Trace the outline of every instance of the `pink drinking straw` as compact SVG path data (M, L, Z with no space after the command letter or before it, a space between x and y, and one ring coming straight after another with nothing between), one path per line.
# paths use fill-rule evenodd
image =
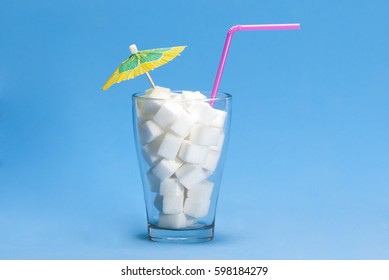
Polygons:
M214 84L211 95L211 99L215 98L217 94L218 90L225 64L231 42L232 36L235 32L242 31L258 31L281 30L296 30L300 29L300 24L298 23L296 24L267 24L245 25L238 25L231 27L228 31L223 49L221 58L217 72Z

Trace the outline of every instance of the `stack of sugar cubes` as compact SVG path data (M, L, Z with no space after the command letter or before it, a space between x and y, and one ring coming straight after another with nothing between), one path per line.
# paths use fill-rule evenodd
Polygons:
M143 97L137 101L138 132L142 148L142 154L149 167L147 174L151 191L157 193L154 204L159 211L159 222L158 226L162 228L177 229L194 226L199 218L207 216L211 202L211 196L215 185L208 179L217 167L224 140L224 125L228 114L224 111L213 108L206 100L206 96L199 92L183 91L179 93L173 92L166 88L156 87L147 91Z

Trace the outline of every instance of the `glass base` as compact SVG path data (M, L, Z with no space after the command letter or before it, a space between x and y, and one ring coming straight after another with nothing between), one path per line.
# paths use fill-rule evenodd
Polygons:
M214 234L214 225L210 226L198 228L182 229L167 229L156 227L158 226L149 225L148 228L149 239L153 241L161 242L182 243L191 243L204 242L213 240Z

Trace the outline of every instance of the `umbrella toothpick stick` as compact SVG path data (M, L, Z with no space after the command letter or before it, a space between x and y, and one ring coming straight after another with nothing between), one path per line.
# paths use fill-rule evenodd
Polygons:
M152 79L148 72L145 72L146 75L153 88L155 88L155 84Z
M129 46L129 50L130 50L132 54L137 54L138 52L138 50L135 44ZM155 84L152 79L149 73L147 72L145 72L146 75L153 88L155 88Z

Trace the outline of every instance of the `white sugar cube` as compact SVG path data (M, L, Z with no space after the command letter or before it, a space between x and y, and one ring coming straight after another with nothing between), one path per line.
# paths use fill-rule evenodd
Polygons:
M188 100L185 100L182 96L182 94L174 92L171 92L171 96L170 98L184 109L186 109L190 104L191 103L186 101Z
M186 226L188 227L192 226L196 223L196 219L190 216L186 216Z
M205 95L198 91L194 92L190 91L182 91L182 95L183 99L188 100L204 100L208 98Z
M157 86L149 93L148 97L153 98L162 99L166 99L170 98L170 90L169 88L159 87L161 86Z
M217 116L214 119L210 124L212 126L217 127L222 129L224 126L227 115L227 112L221 110L215 109L213 109L217 112Z
M146 175L147 175L148 183L152 192L159 192L160 183L160 179L156 176L154 174L151 170L149 170Z
M183 110L177 117L170 127L170 130L179 136L184 137L186 137L190 132L195 123L196 119L187 112Z
M137 118L137 122L139 126L143 125L146 121L151 120L152 120L154 116L153 114L149 114L148 112L141 112L143 113L139 113Z
M189 114L190 112L190 114L196 121L200 119L203 111L204 111L207 106L208 105L204 102L199 102L197 103L191 102L189 106L186 109Z
M174 92L170 92L170 99L175 99L180 100L182 99L182 95L178 93L173 91Z
M199 122L204 124L205 125L210 125L215 119L218 115L219 114L218 111L220 110L217 110L211 107L208 103L203 103L207 106L204 106L204 110L203 110L199 119L198 120Z
M159 227L164 228L177 229L186 227L186 216L182 213L180 214L172 214L174 215L168 214L160 214L159 223Z
M206 180L204 180L194 186L188 190L187 194L188 198L191 198L199 200L209 200L211 197L214 185L213 182Z
M150 89L145 90L145 92L144 96L147 97L148 97L150 93L155 89L153 88L148 88Z
M162 181L161 180L160 187L160 195L165 196L183 196L184 194L184 187L181 185L179 183L177 179L171 179L169 178Z
M158 110L162 104L159 102L155 102L155 100L151 101L150 102L148 98L139 98L141 99L137 99L136 104L137 105L136 108L138 118L145 115L146 114L151 114L157 112Z
M159 136L164 132L161 127L160 127L154 122L150 120L149 120L139 127L139 135L140 139L143 144L149 143L155 139Z
M182 162L175 160L168 160L163 158L163 159L158 162L151 170L153 174L161 180L164 180L168 178L176 172L178 168L182 165Z
M214 145L209 146L210 151L211 150L218 151L220 152L222 150L225 137L225 135L222 131L222 134L221 132L218 138L217 145L212 146Z
M216 151L210 150L207 156L207 157L206 161L200 166L206 169L211 171L215 171L216 168L220 157L220 152Z
M180 158L186 162L196 164L204 164L208 156L209 150L207 147L202 146L194 144L187 140L184 140L179 151L178 155Z
M157 124L164 128L168 128L174 121L181 112L184 109L180 106L172 101L170 102L165 102L158 111L155 115L153 119Z
M209 145L213 146L218 144L219 138L221 133L222 133L220 129L215 127L209 127L201 125L195 125L192 129L190 134L189 139L191 142L199 145L205 145L203 146Z
M211 176L212 176L212 175L214 172L210 170L206 169L204 169L204 173L207 178Z
M183 139L173 135L169 133L166 133L162 140L158 150L157 153L158 155L167 159L171 160L175 159L182 143Z
M210 204L210 200L204 200L193 198L188 197L185 201L184 208L184 212L185 214L195 218L200 218L206 216L208 213Z
M158 155L157 152L161 143L162 139L162 137L158 137L158 138L151 142L147 144L142 147L142 154L147 163L151 166L159 160L161 159L161 156Z
M176 175L180 183L184 185L185 188L189 189L203 180L207 178L206 177L202 168L197 165L190 164L186 163L187 164L183 164L176 172Z
M162 211L166 214L178 214L183 213L184 196L183 195L175 196L165 195L167 196L163 196Z
M165 102L166 101L162 99L167 99L169 96L169 94L165 95L157 95L152 93L154 92L149 92L151 93L147 93L142 97L138 99L137 100L137 110L138 116L141 114L155 114Z
M154 205L158 211L159 210L161 212L162 212L163 198L162 196L158 195L157 195L154 200Z

